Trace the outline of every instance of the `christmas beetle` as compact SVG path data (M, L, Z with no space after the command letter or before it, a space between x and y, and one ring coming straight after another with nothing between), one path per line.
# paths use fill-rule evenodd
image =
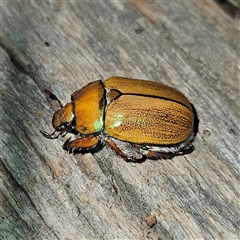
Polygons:
M48 138L53 139L71 132L75 139L69 138L63 145L63 149L70 153L80 153L93 152L97 151L107 144L119 155L126 161L133 161L140 162L146 159L170 159L178 155L190 154L194 149L192 143L197 133L198 127L198 120L196 112L193 106L185 96L175 89L166 85L150 81L141 80L119 77L111 77L104 81L99 80L91 83L72 94L70 102L63 106L57 97L50 91L45 89L45 91L50 97L58 102L61 108L53 114L52 124L55 130L52 134L44 131L40 130L43 135Z

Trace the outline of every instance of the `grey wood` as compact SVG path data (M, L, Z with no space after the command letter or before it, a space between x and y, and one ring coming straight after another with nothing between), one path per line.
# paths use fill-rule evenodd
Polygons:
M239 159L239 72L240 68L239 53L240 29L239 12L234 19L226 13L214 1L135 1L33 1L1 1L1 46L0 50L1 88L1 104L0 219L0 239L239 239L240 234L239 185L240 164ZM44 87L50 89L65 103L69 101L71 93L92 81L107 78L114 75L144 79L148 79L167 84L183 92L195 106L200 120L199 132L194 143L195 151L191 154L164 161L147 161L141 164L126 163L107 147L95 154L69 155L61 149L65 139L50 140L45 138L39 133L39 128L52 132L51 117L57 106L43 92Z

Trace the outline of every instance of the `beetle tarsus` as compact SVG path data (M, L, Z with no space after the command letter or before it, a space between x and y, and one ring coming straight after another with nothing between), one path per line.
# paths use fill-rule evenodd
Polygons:
M184 149L176 154L177 155L179 156L189 154L193 152L194 150L194 146L192 145L191 144L188 148Z
M149 159L155 160L158 159L172 159L175 155L174 153L170 152L160 152L156 151L148 150L146 154L144 155Z
M141 158L137 159L131 158L127 158L127 162L140 163L142 163L146 161L146 157L144 156Z
M53 133L49 133L45 131L41 130L40 131L46 138L50 139L54 139L58 138L61 133L57 134L59 135L53 136L56 132L56 129Z

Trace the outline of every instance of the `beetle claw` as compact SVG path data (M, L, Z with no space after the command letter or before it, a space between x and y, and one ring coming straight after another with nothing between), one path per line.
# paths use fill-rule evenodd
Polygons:
M69 147L69 143L71 139L71 137L69 137L65 142L62 147L62 148L68 152L68 153L72 153L72 150L72 149L74 149Z
M184 149L176 154L177 156L178 154L178 156L192 153L194 150L194 146L192 145L191 144L188 148Z
M138 159L134 158L127 158L126 162L140 163L142 163L146 161L146 157L144 155L143 157Z
M58 138L61 133L57 134L59 135L53 136L56 132L56 130L52 133L51 134L45 131L41 130L40 131L46 138L50 139L54 139Z

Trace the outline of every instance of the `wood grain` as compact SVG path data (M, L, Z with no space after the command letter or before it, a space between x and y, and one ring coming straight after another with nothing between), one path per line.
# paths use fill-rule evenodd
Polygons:
M1 86L1 106L0 217L0 239L239 239L240 234L239 185L240 166L239 159L239 121L240 117L239 84L239 46L240 28L239 13L234 17L230 16L214 1L154 1L137 3L125 1L1 1L1 46L0 50ZM65 103L69 101L71 93L90 82L115 75L156 81L175 87L186 95L195 106L200 120L199 132L194 143L196 149L192 154L165 161L147 161L141 164L127 163L117 156L107 147L97 153L81 155L69 155L61 149L65 139L50 140L43 137L38 130L53 131L51 124L52 115L58 106L43 93L44 88L50 89ZM149 219L155 215L157 224L150 224L144 219Z

